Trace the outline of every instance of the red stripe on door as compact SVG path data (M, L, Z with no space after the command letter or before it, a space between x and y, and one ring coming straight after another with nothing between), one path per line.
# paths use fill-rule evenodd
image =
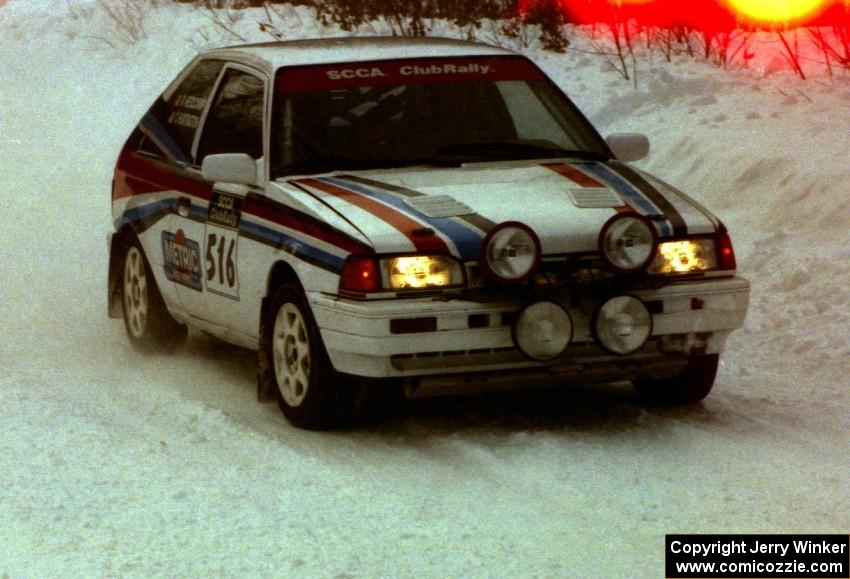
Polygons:
M353 204L370 213L392 226L408 238L415 247L417 251L438 254L450 254L449 248L441 238L433 234L423 235L417 232L424 232L428 227L393 208L356 192L351 191L314 179L304 179L296 182L304 185L315 188Z
M172 190L208 201L210 197L212 186L208 183L188 177L182 169L170 167L164 163L147 158L135 152L124 150L119 157L115 173L115 182L113 192L113 200L136 195Z

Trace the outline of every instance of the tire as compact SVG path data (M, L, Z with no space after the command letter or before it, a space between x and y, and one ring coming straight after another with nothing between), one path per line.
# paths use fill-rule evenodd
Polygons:
M651 380L639 380L633 381L633 385L639 396L647 402L665 405L677 405L694 404L704 399L710 392L714 384L719 362L719 354L692 357L689 361L688 365L679 375L672 378Z
M148 262L137 239L131 237L126 243L120 259L122 308L125 328L130 342L137 349L148 352L172 352L185 342L188 331L187 327L175 321L169 313L160 293Z
M272 299L264 326L267 333L263 341L273 385L273 393L283 414L294 426L307 429L326 429L339 425L349 412L352 403L345 394L339 375L333 370L314 319L303 292L297 284L287 283L279 288Z

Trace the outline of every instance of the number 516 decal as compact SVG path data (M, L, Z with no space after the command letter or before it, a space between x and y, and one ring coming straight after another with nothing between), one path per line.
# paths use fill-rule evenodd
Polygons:
M210 203L205 236L205 278L207 291L237 300L239 299L238 267L238 229L241 218L241 199L218 192L213 192Z
M206 238L206 283L208 291L236 299L238 299L238 279L236 269L238 236L236 232L215 228L219 231L211 232L212 227L208 227Z

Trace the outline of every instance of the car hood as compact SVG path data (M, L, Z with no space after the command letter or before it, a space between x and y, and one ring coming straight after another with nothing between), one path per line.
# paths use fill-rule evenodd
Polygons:
M650 175L621 162L579 161L545 161L471 165L453 169L417 168L343 173L290 180L290 184L322 201L367 239L377 253L418 252L449 253L465 260L477 260L486 234L502 222L520 222L531 228L539 237L544 255L596 251L600 230L609 218L620 212L633 211L646 216L654 223L660 238L715 233L721 225L717 219L692 199Z

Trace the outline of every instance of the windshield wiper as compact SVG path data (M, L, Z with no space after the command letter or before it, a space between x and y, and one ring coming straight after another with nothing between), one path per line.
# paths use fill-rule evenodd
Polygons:
M437 151L442 155L473 157L482 157L487 160L528 159L564 157L601 160L607 157L600 152L588 151L567 150L550 143L537 141L506 140L504 141L488 141L459 143L442 146Z

